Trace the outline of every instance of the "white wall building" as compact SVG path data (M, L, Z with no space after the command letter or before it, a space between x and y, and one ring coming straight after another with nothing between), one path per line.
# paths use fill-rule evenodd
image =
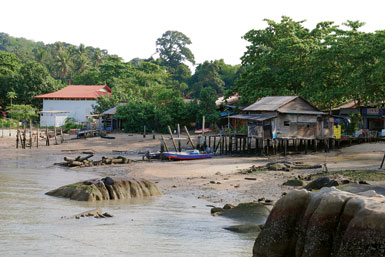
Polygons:
M90 115L93 110L93 105L96 105L96 99L103 95L111 95L111 89L105 85L69 85L61 90L43 95L35 96L37 98L43 99L43 109L41 113L40 126L59 126L63 125L67 117L71 117L75 119L75 121L82 122L87 121L86 115Z

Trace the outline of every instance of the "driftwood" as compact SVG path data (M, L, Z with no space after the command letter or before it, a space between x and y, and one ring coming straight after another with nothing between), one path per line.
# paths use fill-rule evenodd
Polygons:
M94 156L93 154L88 154L90 155L84 156L86 157L78 156L75 158L66 156L64 159L65 162L55 163L53 164L56 165L67 167L87 167L104 165L119 164L128 164L132 162L133 161L127 158L128 157L121 156L113 157L103 156L101 160L95 161L91 160L90 158Z

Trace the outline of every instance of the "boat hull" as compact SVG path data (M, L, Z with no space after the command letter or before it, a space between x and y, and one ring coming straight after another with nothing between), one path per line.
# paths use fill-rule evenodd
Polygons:
M164 152L163 155L165 157L172 160L186 160L203 159L212 158L213 154L188 154L176 153Z

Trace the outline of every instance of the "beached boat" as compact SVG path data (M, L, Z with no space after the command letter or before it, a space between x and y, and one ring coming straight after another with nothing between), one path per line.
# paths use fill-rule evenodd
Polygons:
M198 129L193 132L196 134L202 134L202 129ZM205 133L211 132L211 129L209 128L205 128L204 130L204 134Z
M169 159L174 160L184 160L203 159L210 158L214 155L211 153L202 153L197 150L189 150L191 151L177 152L163 152L163 156Z

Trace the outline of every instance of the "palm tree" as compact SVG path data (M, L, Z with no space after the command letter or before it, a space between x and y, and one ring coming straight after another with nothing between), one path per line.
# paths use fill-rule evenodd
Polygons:
M11 91L7 93L7 97L10 99L11 107L13 105L13 101L12 100L16 98L17 98L16 92Z

